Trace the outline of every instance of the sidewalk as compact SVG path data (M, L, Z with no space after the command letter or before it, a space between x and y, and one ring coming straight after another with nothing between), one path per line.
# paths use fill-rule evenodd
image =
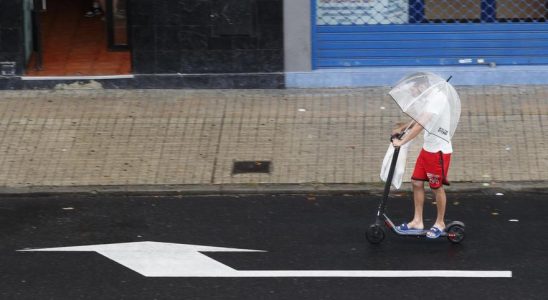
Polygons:
M114 186L207 185L346 184L379 183L380 166L389 143L388 136L394 123L404 118L395 104L387 95L388 87L379 88L316 90L92 90L0 91L0 188ZM548 181L548 157L544 131L548 124L548 86L493 86L489 87L457 87L462 103L461 120L453 141L455 150L449 176L452 182L487 182ZM238 161L260 161L271 161L271 174L232 174L233 162ZM412 146L406 178L410 176L420 142Z

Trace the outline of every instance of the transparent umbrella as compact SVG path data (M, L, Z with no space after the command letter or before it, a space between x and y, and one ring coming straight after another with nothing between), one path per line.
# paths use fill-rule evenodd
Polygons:
M419 72L407 76L400 80L394 88L389 93L402 110L424 128L428 132L441 138L449 142L457 127L461 111L461 106L459 97L453 86L446 80L435 74L426 72Z

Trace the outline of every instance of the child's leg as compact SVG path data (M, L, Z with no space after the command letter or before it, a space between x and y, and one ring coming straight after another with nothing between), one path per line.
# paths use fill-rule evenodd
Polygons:
M407 225L411 228L422 229L424 228L423 219L424 195L425 196L424 182L419 180L412 180L413 188L414 210L414 217L412 221Z
M444 218L446 207L446 194L444 190L443 186L440 187L436 189L432 189L435 195L437 210L437 216L436 221L434 225L435 226L440 229L444 229L445 227Z

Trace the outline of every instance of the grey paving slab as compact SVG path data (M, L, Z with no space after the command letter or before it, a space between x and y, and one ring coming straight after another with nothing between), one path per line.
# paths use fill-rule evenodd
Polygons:
M0 188L104 186L306 184L345 184L378 183L380 166L388 145L388 136L393 125L406 118L387 95L388 87L358 89L294 90L94 90L0 91ZM548 167L544 129L548 123L548 86L487 86L482 87L457 87L462 103L461 121L454 138L454 152L449 177L455 182L547 181ZM272 162L271 174L232 174L233 163L240 160L267 160ZM407 182L422 141L417 141L411 148L407 165Z

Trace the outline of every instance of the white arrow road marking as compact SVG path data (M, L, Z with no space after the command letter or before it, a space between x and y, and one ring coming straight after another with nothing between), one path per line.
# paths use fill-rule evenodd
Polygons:
M473 277L508 278L512 277L512 271L479 271L457 270L349 270L276 270L242 271L231 268L199 252L266 252L261 250L256 250L216 247L184 244L153 242L134 242L130 243L107 244L69 247L17 250L23 252L37 251L96 252L146 277Z

